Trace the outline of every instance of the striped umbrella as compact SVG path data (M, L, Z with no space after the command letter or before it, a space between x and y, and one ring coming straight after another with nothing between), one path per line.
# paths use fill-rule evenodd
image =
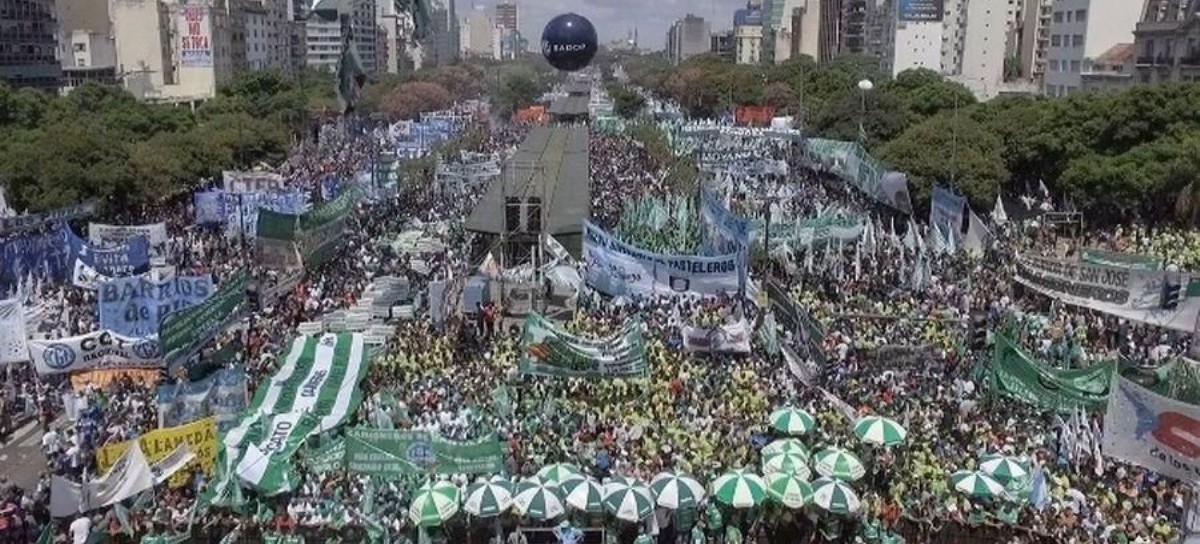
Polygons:
M450 519L459 509L459 492L457 487L448 482L439 481L431 484L427 483L420 488L413 497L409 510L409 519L416 526L437 526Z
M764 475L775 473L782 473L793 474L806 481L811 475L806 458L796 453L775 453L763 456L762 466Z
M761 450L761 454L764 455L779 453L794 453L802 456L806 459L811 458L811 453L805 444L796 438L785 438L778 439L770 443Z
M793 474L781 473L767 474L765 478L767 485L766 491L767 497L789 508L795 509L802 508L812 500L813 491L809 483Z
M490 481L481 478L467 488L463 501L463 509L470 514L479 517L493 517L502 513L512 505L512 486L504 479L494 479Z
M578 511L593 514L603 513L604 509L603 501L604 495L604 489L599 482L591 478L572 478L560 485L566 505Z
M538 477L550 482L559 484L571 478L580 476L580 470L574 465L563 463L555 463L544 467L536 473Z
M766 485L762 478L744 469L739 469L723 475L712 482L711 489L712 496L718 501L736 508L749 508L757 505L762 502L765 497L765 489Z
M974 497L983 497L988 498L1000 496L1004 493L1004 486L986 473L978 471L958 471L951 475L950 479L956 490Z
M854 431L861 441L872 444L881 445L896 445L904 442L907 435L907 430L897 422L889 418L878 416L864 416L855 423Z
M516 484L513 500L513 509L518 515L540 520L547 520L557 518L565 513L565 505L560 491L557 485L535 476L522 480Z
M856 512L861 506L859 499L856 494L846 483L833 478L823 477L812 482L813 497L812 503L832 513L846 515Z
M769 420L773 428L784 434L791 435L803 434L815 428L815 421L812 415L803 410L789 407L785 407L777 410L770 414Z
M638 481L617 477L605 483L604 488L605 494L603 502L605 509L619 519L635 523L646 518L653 513L655 503L653 495L649 487Z
M655 476L650 485L650 489L654 493L658 505L672 510L686 507L694 507L698 505L705 495L704 486L692 477L673 472L664 472Z
M823 450L814 457L814 467L821 476L836 478L845 481L855 481L865 475L865 468L856 455L841 448L831 447Z
M1027 464L1020 459L1012 457L993 454L983 456L980 466L981 471L991 476L1002 483L1006 483L1024 479L1030 474Z

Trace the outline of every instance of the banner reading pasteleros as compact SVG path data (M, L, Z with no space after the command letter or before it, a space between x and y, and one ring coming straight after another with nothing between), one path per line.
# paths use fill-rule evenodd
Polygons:
M206 418L184 425L160 429L146 433L137 439L148 462L154 463L171 454L180 443L186 443L195 457L190 466L197 466L210 476L214 473L218 447L218 434L214 418ZM124 453L134 441L130 440L106 445L98 448L95 455L98 468L101 472L107 471ZM190 470L182 470L170 478L170 486L175 487L187 484Z
M603 339L590 339L574 335L560 329L538 314L532 313L526 318L522 340L519 364L520 371L524 373L550 376L595 378L641 376L646 374L645 345L639 320L632 320L617 333Z
M710 295L738 293L745 270L745 260L740 252L718 256L677 256L660 254L644 250L621 241L589 222L584 222L583 259L586 266L586 281L594 288L610 296L647 295L692 292Z
M503 470L504 444L492 437L468 442L448 441L428 432L358 427L346 429L345 442L346 468L353 472L375 476L392 477L415 474L494 474Z
M991 365L992 386L998 393L1050 411L1073 412L1081 409L1091 411L1102 410L1107 402L1111 379L1117 368L1117 361L1102 362L1085 369L1062 370L1050 368L1029 358L1013 341L998 332L994 335L995 343Z

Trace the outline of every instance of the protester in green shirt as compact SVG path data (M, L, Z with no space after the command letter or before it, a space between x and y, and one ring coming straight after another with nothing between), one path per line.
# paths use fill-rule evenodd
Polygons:
M692 527L691 532L691 544L706 544L707 540L704 531L703 524L697 524Z
M740 530L735 524L729 524L725 530L725 544L742 544L743 540L743 536Z

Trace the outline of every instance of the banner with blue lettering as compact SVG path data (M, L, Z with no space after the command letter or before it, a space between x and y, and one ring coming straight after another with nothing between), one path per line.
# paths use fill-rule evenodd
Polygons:
M96 288L101 282L116 278L130 276L146 272L150 269L149 256L150 251L148 239L144 236L134 236L124 247L106 248L98 248L79 237L65 224L59 228L65 233L71 253L69 259L72 264L72 279L76 286L87 288Z
M195 223L199 225L220 223L224 222L225 218L223 206L223 201L224 191L217 189L212 190L194 192L194 207Z
M954 239L960 239L962 221L966 204L966 198L955 193L939 185L934 187L931 199L931 207L929 220L931 225L939 227L943 233L952 234Z
M308 192L296 190L259 193L223 193L223 211L227 237L237 237L244 232L247 237L255 237L259 209L266 209L270 211L291 215L300 215L309 209Z
M161 427L171 427L185 424L214 415L219 432L224 432L236 426L243 411L247 408L248 402L246 373L240 368L228 368L219 370L202 380L159 386L157 393Z
M23 234L9 237L0 242L0 282L7 290L17 285L28 276L54 281L62 281L69 277L71 272L70 255L70 246L66 237L66 233L58 228L50 232L39 234Z
M586 281L596 290L612 296L647 295L692 292L707 295L739 293L742 278L745 274L745 262L738 253L715 256L686 256L664 255L644 250L621 241L589 222L584 221L583 258L586 268Z
M151 281L141 276L117 279L100 284L97 290L100 324L102 328L130 337L144 337L157 336L161 319L170 313L201 303L214 292L212 275L199 276L177 276L161 282Z
M753 223L748 219L739 217L727 209L717 194L708 189L701 189L701 213L706 227L703 231L704 239L702 254L707 256L734 253L749 247L749 242L753 229Z

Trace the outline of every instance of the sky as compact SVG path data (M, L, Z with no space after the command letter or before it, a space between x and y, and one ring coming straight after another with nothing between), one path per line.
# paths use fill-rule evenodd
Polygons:
M588 18L596 28L602 45L614 39L622 39L636 27L638 31L640 47L659 50L664 49L667 31L673 21L682 18L689 13L708 19L714 32L732 28L733 11L746 5L744 0L513 0L517 5L519 24L522 35L535 47L539 43L543 26L554 16L562 13L575 12ZM490 17L494 17L494 7L498 0L475 1L471 0L457 0L456 9L462 18L474 6L484 6Z

